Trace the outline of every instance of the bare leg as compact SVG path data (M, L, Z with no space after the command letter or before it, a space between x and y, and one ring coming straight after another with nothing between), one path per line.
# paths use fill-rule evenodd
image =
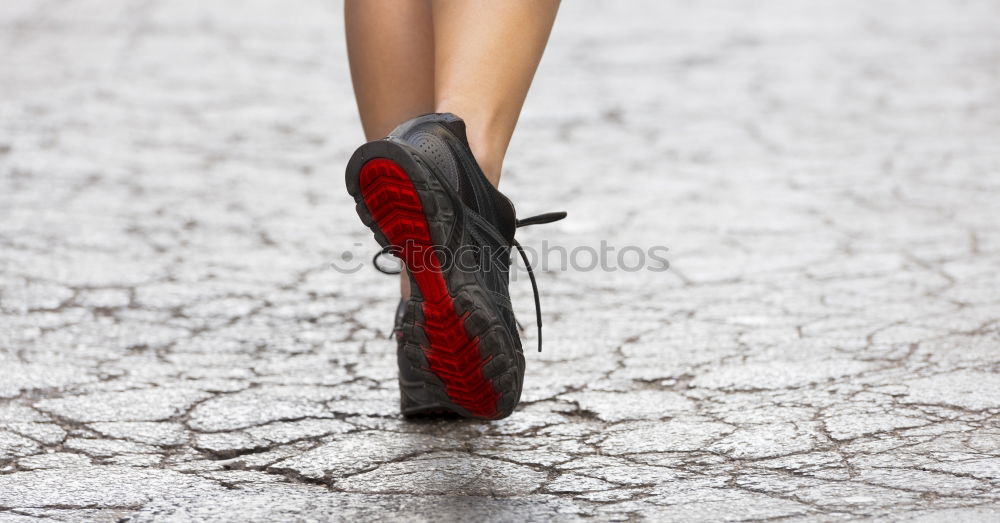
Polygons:
M370 141L384 137L397 125L410 118L434 111L434 38L431 5L425 0L345 0L345 25L351 74L356 98L366 138ZM404 298L410 296L409 280L404 271L401 280L401 293Z
M435 111L440 112L453 112L465 120L471 147L486 176L496 186L499 182L502 162L534 74L543 53L559 4L558 0L505 1L487 0L433 0L433 14L435 77Z
M397 125L410 118L434 111L434 38L431 6L424 0L345 0L345 25L352 82L366 138L370 141L384 137Z

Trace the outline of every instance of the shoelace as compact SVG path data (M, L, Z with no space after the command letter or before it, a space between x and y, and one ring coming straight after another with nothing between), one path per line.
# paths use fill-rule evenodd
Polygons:
M536 316L538 352L541 352L542 342L542 318L539 293L536 279L533 273L533 269L524 249L515 238L512 242L512 246L516 248L526 268L532 287ZM516 220L515 227L519 228L527 226L551 223L566 218L567 213L563 211L545 213L523 219ZM378 259L382 256L392 252L393 246L388 244L375 254L372 260L373 266L382 273L391 275L401 273L399 269L394 270L385 268L378 263Z

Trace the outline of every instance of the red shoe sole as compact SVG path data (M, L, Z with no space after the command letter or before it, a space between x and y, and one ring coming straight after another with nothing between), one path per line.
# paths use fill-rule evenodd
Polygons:
M497 406L499 397L491 382L483 375L483 367L491 360L481 356L478 338L470 336L463 324L467 316L459 314L447 285L439 256L433 249L435 245L420 197L411 179L400 165L387 158L372 158L361 167L359 181L362 198L372 218L407 268L423 299L423 324L417 326L423 330L430 345L422 347L431 372L440 379L450 400L476 417L493 418L498 416Z

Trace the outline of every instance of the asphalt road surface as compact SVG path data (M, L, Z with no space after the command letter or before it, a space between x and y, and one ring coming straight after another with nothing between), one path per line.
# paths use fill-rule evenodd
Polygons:
M366 265L377 244L358 220L343 185L343 164L362 139L349 81L337 1L39 0L0 3L0 522L55 520L606 520L831 520L998 521L1000 510L1000 4L990 0L566 1L510 151L502 184L523 215L566 209L569 220L520 231L522 244L550 252L540 279L546 330L544 353L535 354L530 287L522 270L511 286L529 360L522 406L503 421L406 421L399 416L394 344L388 338L396 283ZM647 256L657 246L671 268Z

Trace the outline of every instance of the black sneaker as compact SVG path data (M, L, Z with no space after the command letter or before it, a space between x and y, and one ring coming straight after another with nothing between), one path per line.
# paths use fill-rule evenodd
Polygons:
M565 217L565 213L552 213L517 221L512 203L486 180L468 147L464 122L453 114L429 114L405 122L384 139L365 144L356 151L347 165L346 186L356 202L359 215L385 251L398 256L409 271L412 298L402 303L398 314L400 382L403 415L418 415L445 411L482 419L496 419L508 416L519 402L524 372L524 358L508 292L511 247L516 246L527 264L527 257L513 238L517 226L551 222ZM534 291L540 351L541 343L541 319L537 287L529 265L528 271Z

